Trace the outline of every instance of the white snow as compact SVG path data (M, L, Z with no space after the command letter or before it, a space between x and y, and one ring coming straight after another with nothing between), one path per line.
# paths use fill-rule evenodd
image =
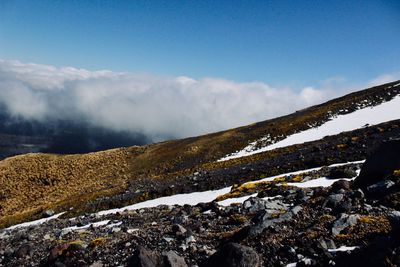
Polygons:
M328 187L332 185L335 182L342 179L346 180L350 180L348 181L355 179L355 176L354 178L346 179L348 178L334 179L328 179L324 177L319 177L321 178L314 179L304 182L287 183L286 185L293 186L301 188L323 187Z
M219 201L218 204L222 206L228 206L235 203L242 203L244 202L251 197L253 197L257 196L258 193L256 193L249 196L245 196L236 198L229 198L222 201Z
M315 167L317 168L313 168L302 170L296 171L283 174L276 175L271 177L264 178L259 180L251 181L244 184L245 185L261 182L268 182L273 181L277 178L291 175L295 175L307 172L316 171L321 169L323 167ZM344 163L338 163L327 166L329 167L336 167L343 166L351 164L360 164L365 162L365 160L361 160L361 161L348 162ZM360 171L357 171L357 175L358 173Z
M357 246L352 246L350 247L346 246L342 246L336 249L328 249L329 252L340 252L351 251L359 247Z
M81 230L86 229L90 227L98 227L106 225L111 221L109 220L106 220L102 221L91 223L87 225L81 226L74 226L61 229L66 232L71 230L72 231Z
M204 203L213 201L220 195L226 194L231 191L231 187L227 187L222 189L199 192L190 193L173 195L146 201L128 206L121 208L102 211L98 212L97 215L102 215L113 214L118 212L122 212L126 210L132 210L144 208L148 208L155 207L161 205L186 205L184 204L195 205L204 202Z
M357 110L351 113L337 116L326 122L319 127L313 128L291 135L284 139L268 146L250 151L250 146L258 141L253 142L247 147L242 150L226 156L220 159L219 161L223 161L259 153L296 144L318 140L329 135L335 135L345 131L349 131L361 128L368 124L369 125L374 125L393 120L400 119L400 96L396 96L392 100L385 102L373 107L369 107Z
M305 182L300 182L288 183L285 185L293 186L301 188L323 187L328 187L332 185L334 183L339 180L346 180L350 181L353 180L359 175L360 171L361 170L357 170L356 172L358 174L354 177L350 178L327 179L326 177L322 177L315 179L310 180Z
M51 220L55 219L59 217L66 212L62 212L60 213L59 213L47 218L44 218L33 221L23 223L15 225L12 226L4 229L5 230L12 230L18 228L34 226L39 225Z

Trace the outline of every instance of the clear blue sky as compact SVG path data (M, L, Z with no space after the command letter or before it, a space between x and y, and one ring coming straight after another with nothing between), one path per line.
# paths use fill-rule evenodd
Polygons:
M116 71L141 72L166 75L184 75L196 78L208 76L225 78L237 81L260 81L275 85L310 85L331 77L345 77L355 82L369 80L380 74L398 72L400 68L400 1L371 1L367 0L335 1L251 1L218 0L214 1L98 1L70 0L64 1L0 0L0 58L60 66L73 66L92 70L105 69Z

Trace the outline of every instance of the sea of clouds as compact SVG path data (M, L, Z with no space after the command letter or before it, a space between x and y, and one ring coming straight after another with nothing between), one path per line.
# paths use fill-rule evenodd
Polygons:
M58 120L82 122L112 130L143 134L155 141L171 138L179 138L217 131L244 125L290 113L308 106L322 102L344 93L346 91L329 88L318 88L308 87L298 90L288 88L275 88L261 82L238 82L216 78L205 78L196 80L185 76L175 77L105 71L91 71L69 67L58 68L53 66L18 62L20 61L0 60L0 103L12 117L44 122L48 120Z

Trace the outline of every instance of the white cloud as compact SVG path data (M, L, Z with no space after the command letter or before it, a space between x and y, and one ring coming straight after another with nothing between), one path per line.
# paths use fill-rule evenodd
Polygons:
M379 76L374 79L370 81L368 85L370 86L374 86L390 82L392 82L399 79L400 75L400 72L398 72L396 73L384 74Z
M242 83L216 78L206 78L198 80L183 76L177 77L168 77L106 71L91 71L73 68L58 68L51 66L0 60L0 101L12 115L43 121L49 119L77 120L112 129L141 133L156 140L175 137L183 137L221 130L244 125L293 112L304 107L322 102L342 93L331 89L319 89L308 87L298 91L287 88L274 88L264 83L256 82Z

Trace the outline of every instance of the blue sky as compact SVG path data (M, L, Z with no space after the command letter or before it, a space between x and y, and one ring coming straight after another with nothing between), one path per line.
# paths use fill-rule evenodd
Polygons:
M400 1L283 1L173 1L59 1L1 0L0 5L0 58L60 66L71 66L93 70L104 69L127 72L177 76L183 75L195 78L217 77L241 82L250 81L259 81L275 86L285 85L298 88L315 85L330 78L345 79L352 83L362 83L383 74L400 72Z

